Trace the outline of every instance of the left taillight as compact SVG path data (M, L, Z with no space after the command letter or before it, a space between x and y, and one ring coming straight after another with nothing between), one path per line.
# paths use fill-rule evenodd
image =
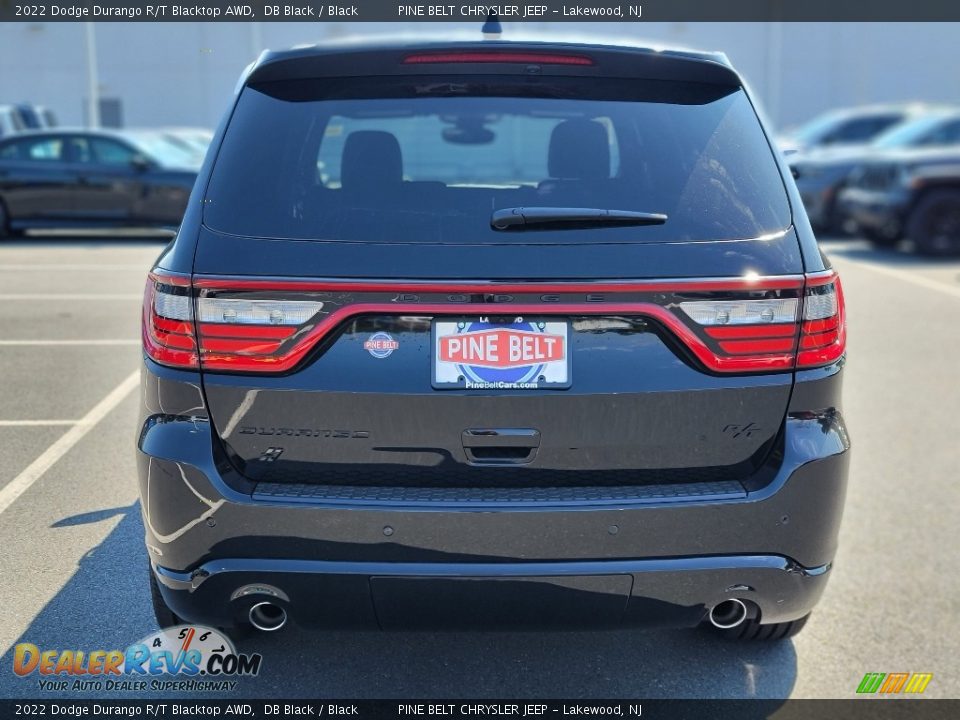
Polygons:
M181 368L199 368L199 357L194 325L192 289L189 278L160 272L151 272L148 277L144 295L142 322L142 339L144 352L153 360L164 365Z
M154 361L171 367L252 372L277 372L291 369L313 345L304 335L315 326L324 305L322 300L295 298L265 298L245 293L240 297L225 297L203 289L195 290L188 277L155 271L149 275L144 297L142 333L144 351Z
M278 372L291 369L311 348L312 342L306 337L315 326L325 305L323 301L312 299L288 298L228 297L210 295L210 291L202 291L196 302L196 317L200 343L202 368L212 370L259 372Z

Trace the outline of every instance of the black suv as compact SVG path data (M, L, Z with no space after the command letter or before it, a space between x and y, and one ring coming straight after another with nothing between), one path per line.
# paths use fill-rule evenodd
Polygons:
M497 42L326 46L266 54L247 72L206 159L178 236L149 272L143 312L143 406L138 428L139 479L158 622L188 621L276 630L288 621L323 627L549 627L712 624L737 637L776 639L799 630L822 593L835 555L847 475L849 441L839 406L845 335L841 284L818 249L789 172L772 147L741 80L723 56L595 45Z
M944 147L933 149L905 150L880 154L862 165L851 174L847 187L840 193L838 201L843 212L855 222L859 230L876 245L883 247L892 246L905 236L912 240L917 251L922 254L935 256L960 255L960 147Z

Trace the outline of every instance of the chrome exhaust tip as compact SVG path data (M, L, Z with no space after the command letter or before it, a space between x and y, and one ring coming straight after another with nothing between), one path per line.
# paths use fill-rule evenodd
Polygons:
M261 631L270 632L281 629L287 623L287 613L281 606L268 602L260 602L251 607L248 615L249 621L253 627Z
M741 600L733 598L723 601L712 607L709 613L709 620L712 625L721 629L727 629L737 627L747 619L747 607Z

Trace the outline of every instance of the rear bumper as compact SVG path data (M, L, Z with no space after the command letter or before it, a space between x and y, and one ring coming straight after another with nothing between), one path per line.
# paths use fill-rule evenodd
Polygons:
M839 393L839 366L799 374L781 439L765 467L742 482L649 485L636 488L573 488L514 492L428 489L348 494L341 488L241 486L213 438L198 389L174 371L144 374L146 404L138 446L139 479L148 551L165 601L183 618L216 626L242 622L252 604L266 600L284 605L294 623L330 627L566 627L638 624L681 627L700 623L711 606L732 596L752 602L764 623L794 620L810 612L822 593L835 552L846 486L849 443L842 416L831 406ZM192 416L169 414L176 405L193 411ZM166 413L158 413L151 398L162 398ZM793 410L802 407L828 408L819 412Z
M191 573L177 573L156 565L155 570L165 602L179 615L216 627L244 623L253 604L269 601L283 606L296 624L323 628L438 629L503 629L613 627L628 625L687 627L701 623L712 606L728 598L738 597L757 606L765 623L793 620L808 614L824 590L829 567L805 568L778 556L735 556L589 562L533 563L381 563L238 559L209 561Z

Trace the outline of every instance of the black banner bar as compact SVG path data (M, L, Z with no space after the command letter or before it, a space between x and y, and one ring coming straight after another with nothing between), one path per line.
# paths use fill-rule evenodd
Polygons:
M0 700L0 715L4 720L18 718L202 718L215 717L238 718L345 718L413 720L493 719L500 720L577 720L581 718L640 718L654 720L753 720L763 718L782 720L944 720L960 717L960 700L937 700L924 698L898 699L871 696L847 700L414 700L291 700L273 701L242 699L212 701L177 698L164 698L145 700Z
M367 21L448 22L481 21L492 8L504 23L551 22L753 21L856 21L860 22L921 21L931 22L960 21L960 3L956 0L769 0L526 0L516 3L484 4L476 2L377 0L299 0L280 2L207 0L199 2L147 3L136 0L64 0L60 2L29 2L22 0L0 0L0 22L192 22L363 22Z

